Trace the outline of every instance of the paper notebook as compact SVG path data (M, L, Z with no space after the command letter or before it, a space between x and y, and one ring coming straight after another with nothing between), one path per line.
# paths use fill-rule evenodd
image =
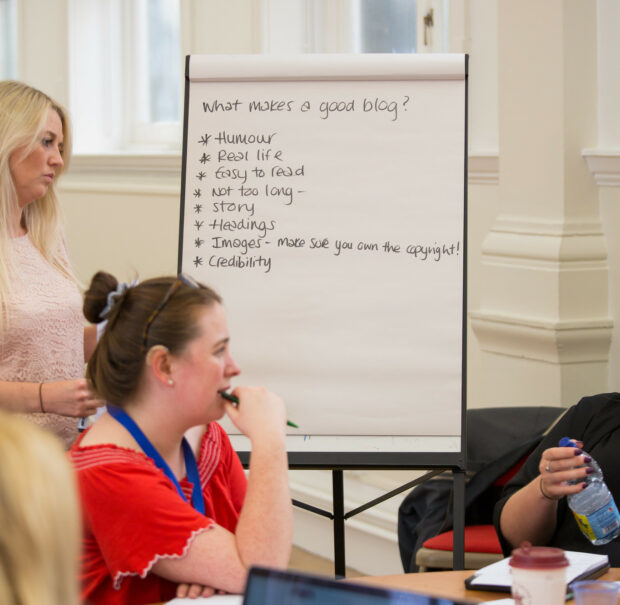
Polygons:
M482 568L466 579L465 584L468 589L475 590L484 590L504 592L511 592L512 577L509 564L510 556L499 561ZM567 577L567 585L579 580L596 578L606 572L609 568L608 555L569 551L564 551L569 561L569 565L566 569Z

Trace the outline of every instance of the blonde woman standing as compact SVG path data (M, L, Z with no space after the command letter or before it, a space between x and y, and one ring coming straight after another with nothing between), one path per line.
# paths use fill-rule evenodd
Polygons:
M74 475L61 444L55 437L13 414L0 413L0 516L0 602L4 605L78 605L79 520L80 516Z
M0 407L27 414L30 421L53 431L69 446L77 436L78 418L92 414L101 403L92 394L84 377L84 363L94 348L96 340L96 327L85 327L81 310L81 296L68 259L61 222L60 206L55 191L55 181L67 167L71 147L69 119L65 110L45 94L20 82L2 81L0 85Z

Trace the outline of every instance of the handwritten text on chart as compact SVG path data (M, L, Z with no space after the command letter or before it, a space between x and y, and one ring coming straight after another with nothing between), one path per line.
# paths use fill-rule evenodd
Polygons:
M378 97L367 97L348 99L328 99L317 102L307 100L300 102L294 100L280 99L263 99L246 102L238 99L232 100L223 100L217 99L201 102L204 113L220 113L245 111L249 113L256 113L265 112L270 113L289 112L312 113L325 120L339 114L344 114L356 112L364 114L379 113L389 115L392 121L396 121L399 116L399 111L407 111L411 99L408 95L404 95L399 99L386 99Z
M279 132L233 132L223 130L198 134L196 138L198 166L193 176L193 242L196 253L192 261L195 266L258 270L268 273L272 270L272 255L278 249L287 250L289 254L297 254L296 250L307 250L340 258L355 255L401 256L423 263L438 263L461 254L461 241L437 241L431 235L420 241L401 242L360 240L354 237L300 236L286 232L286 218L299 204L302 208L307 202L302 184L308 176L305 163L290 159ZM212 111L240 111L245 104L252 111L293 111L293 102L270 103L275 109L238 101L224 103L217 101L212 104L202 103ZM319 109L327 119L330 111L355 111L355 100ZM390 103L384 106L389 111Z
M389 241L381 244L363 241L358 242L336 239L332 242L326 237L295 238L288 236L278 237L275 242L265 239L266 235L253 238L238 237L228 238L217 236L211 237L211 251L219 251L205 258L197 254L193 261L196 267L206 264L211 267L225 267L243 269L261 268L266 274L272 269L272 259L269 255L269 248L305 248L313 250L329 250L333 256L355 253L402 254L414 260L424 262L441 262L451 257L460 255L460 242L453 243L409 244L402 246ZM260 251L260 255L252 255L256 251Z

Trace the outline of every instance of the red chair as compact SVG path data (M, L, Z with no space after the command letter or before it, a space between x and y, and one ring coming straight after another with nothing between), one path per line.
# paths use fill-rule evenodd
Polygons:
M499 540L493 524L466 526L464 534L465 558L464 565L465 569L478 569L504 558ZM416 563L421 573L430 569L453 569L453 529L426 540L416 554ZM522 458L510 469L496 480L493 485L504 486L519 470L529 455L529 453Z
M465 569L478 569L503 558L502 550L493 525L475 525L465 527L465 550L464 565ZM432 569L453 569L453 531L449 530L425 541L416 554L416 563L421 573Z

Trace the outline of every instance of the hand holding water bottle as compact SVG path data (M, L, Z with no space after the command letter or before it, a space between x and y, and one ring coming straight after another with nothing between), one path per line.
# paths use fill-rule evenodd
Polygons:
M581 484L579 492L567 494L567 502L583 534L595 545L605 544L617 537L620 533L620 516L613 497L606 484L600 467L596 461L578 446L582 444L564 436L559 443L559 447L572 447L579 450L587 465L585 478L566 481L570 485L576 485Z

